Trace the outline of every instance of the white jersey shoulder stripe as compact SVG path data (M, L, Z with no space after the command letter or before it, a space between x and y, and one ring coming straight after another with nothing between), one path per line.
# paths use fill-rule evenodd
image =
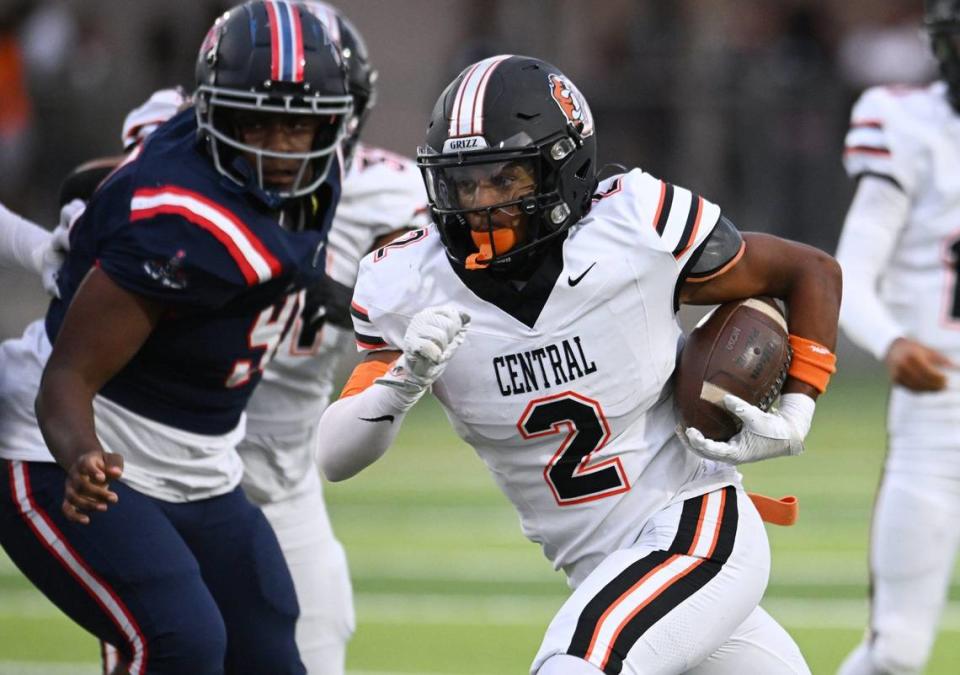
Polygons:
M358 350L362 352L382 350L389 346L385 340L380 336L370 319L368 310L360 305L355 301L351 301L350 312L354 325L355 339Z
M704 199L687 189L660 180L660 193L657 207L651 224L665 245L679 261L698 240L698 235L705 208Z
M131 202L130 221L147 219L159 214L179 215L209 232L224 245L237 264L249 285L266 282L283 271L281 264L249 229L231 212L197 193L171 186L166 186L155 189L141 189L136 191Z

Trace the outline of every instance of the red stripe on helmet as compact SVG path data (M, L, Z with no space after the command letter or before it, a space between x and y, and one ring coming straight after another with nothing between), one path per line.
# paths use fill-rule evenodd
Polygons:
M268 23L270 28L271 44L271 79L277 81L281 79L281 29L279 16L277 8L274 2L269 0L264 3L268 16Z

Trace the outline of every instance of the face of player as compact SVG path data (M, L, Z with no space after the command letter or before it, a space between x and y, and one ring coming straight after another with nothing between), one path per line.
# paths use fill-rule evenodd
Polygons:
M252 147L275 153L307 153L314 147L314 143L324 124L320 119L314 116L263 113L252 111L239 111L235 119L237 140ZM244 152L243 155L254 169L258 167L258 159L262 163L261 169L264 186L278 190L289 190L312 179L311 164L299 158L276 157L265 155L260 158L253 152Z
M468 210L464 216L471 229L474 241L480 246L489 242L489 238L493 236L497 253L503 253L525 241L528 216L524 214L518 202L524 197L534 194L536 186L534 172L530 163L511 161L446 169L446 183L453 186L453 208Z

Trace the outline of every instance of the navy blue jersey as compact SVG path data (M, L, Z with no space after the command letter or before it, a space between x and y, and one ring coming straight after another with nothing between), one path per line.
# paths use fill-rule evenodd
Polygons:
M324 243L340 193L339 166L332 167L318 199L304 201L303 209L323 211L309 216L311 226L296 232L280 227L278 206L256 188L239 186L217 172L198 139L193 109L178 114L154 133L137 156L120 167L93 196L85 213L71 231L71 251L59 277L61 298L52 302L46 318L47 335L54 341L72 296L91 267L96 265L125 290L161 302L166 308L159 324L131 361L99 393L135 413L174 427L201 434L222 434L234 428L263 369L302 303L299 290L322 279L325 260Z

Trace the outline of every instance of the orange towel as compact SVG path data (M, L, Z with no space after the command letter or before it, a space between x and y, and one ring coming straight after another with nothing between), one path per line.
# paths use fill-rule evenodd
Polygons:
M755 493L747 493L765 522L782 526L791 526L795 524L799 515L799 499L794 496L786 496L778 499Z

